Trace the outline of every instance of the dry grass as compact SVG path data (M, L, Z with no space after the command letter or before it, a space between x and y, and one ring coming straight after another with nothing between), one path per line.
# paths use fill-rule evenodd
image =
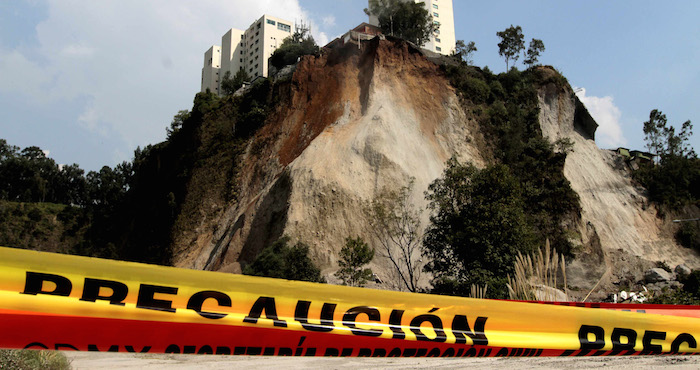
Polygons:
M71 368L70 363L62 352L56 351L17 350L0 350L0 369L27 370L39 369L56 370L66 370Z
M514 264L515 272L514 277L508 276L509 283L508 287L510 299L519 300L534 300L555 301L562 299L558 297L557 290L557 278L560 273L563 277L565 294L565 300L568 300L568 292L566 292L566 277L565 260L563 255L559 254L552 250L549 240L547 238L544 250L541 249L529 255L525 256L519 253Z
M487 299L486 295L488 287L488 284L482 287L478 285L472 284L470 293L469 297L471 298L482 299Z

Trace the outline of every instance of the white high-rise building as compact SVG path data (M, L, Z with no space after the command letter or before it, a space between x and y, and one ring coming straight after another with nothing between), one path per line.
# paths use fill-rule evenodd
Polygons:
M418 3L422 2L431 15L434 23L439 24L439 28L423 46L423 48L446 55L451 54L455 49L456 40L454 24L454 17L452 0L400 0L405 2L410 1ZM375 26L379 26L378 18L373 15L369 15L369 23Z
M221 47L214 45L205 52L204 59L204 66L202 69L201 91L204 92L208 89L212 92L218 93L221 67Z
M252 80L260 76L268 77L268 60L271 55L282 43L284 39L292 35L293 29L293 24L285 20L264 14L261 18L252 23L250 27L244 31L236 29L231 29L222 36L222 47L215 46L211 48L219 48L220 62L216 89L211 88L212 84L211 79L207 80L208 73L213 75L216 71L208 67L208 50L205 54L201 91L205 92L208 87L212 92L221 93L220 84L226 73L230 72L231 79L240 69L244 69Z

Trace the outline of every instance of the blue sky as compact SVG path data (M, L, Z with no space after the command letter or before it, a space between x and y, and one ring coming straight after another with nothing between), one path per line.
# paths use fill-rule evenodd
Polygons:
M38 145L59 163L77 163L89 171L131 159L135 147L159 142L165 138L165 128L178 110L191 108L193 96L198 91L203 53L211 44L219 44L221 35L230 27L245 28L263 12L291 20L304 20L311 23L314 36L320 44L328 41L365 20L366 0L263 0L254 2L202 0L101 0L0 0L0 137L20 147ZM667 2L651 1L589 1L581 2L554 0L482 2L454 0L456 38L476 42L475 64L499 72L505 70L505 62L498 55L496 32L513 24L522 26L526 39L540 38L547 48L540 61L561 70L573 86L585 89L579 95L600 124L596 141L603 148L621 146L643 148L642 123L654 107L662 110L672 124L679 126L686 119L700 125L700 46L700 2L693 0ZM700 149L699 134L692 139L693 147Z

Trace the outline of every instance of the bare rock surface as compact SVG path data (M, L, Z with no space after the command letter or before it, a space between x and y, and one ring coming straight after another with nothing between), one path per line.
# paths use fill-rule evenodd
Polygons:
M227 203L221 199L189 200L202 203L196 228L175 235L175 266L239 273L263 248L284 235L309 244L311 257L331 282L345 238L359 236L372 243L362 208L384 187L397 190L415 180L411 198L416 208L423 210L422 221L425 227L429 217L424 193L430 183L441 175L447 159L453 155L480 168L494 161L478 125L471 115L469 103L461 101L440 68L407 43L374 39L358 48L341 49L315 57L304 57L294 70L290 82L277 87L278 103L265 124L249 142L240 160L241 167L236 175L236 199ZM672 266L683 263L691 269L700 268L700 257L697 252L678 246L673 239L674 226L649 202L643 189L633 184L627 163L613 151L599 149L593 140L597 125L569 87L550 83L539 88L540 123L543 135L553 142L567 137L573 144L573 151L567 155L564 174L579 197L582 209L580 220L571 222L575 258L567 263L568 284L583 295L595 285L600 292L616 290L615 284L642 280L644 271L663 261ZM370 266L382 281L390 281L391 270L386 260L377 257Z
M666 282L672 280L673 278L672 274L661 268L653 268L646 271L644 275L645 282L650 283Z

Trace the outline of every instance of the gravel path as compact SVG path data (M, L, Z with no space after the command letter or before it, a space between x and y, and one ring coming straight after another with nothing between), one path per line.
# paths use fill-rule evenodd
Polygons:
M677 356L647 356L604 358L598 357L564 358L553 357L543 358L482 358L460 359L404 358L397 359L377 358L345 358L299 357L290 358L278 357L244 357L180 355L169 355L114 353L64 352L74 369L218 369L245 368L287 368L359 369L410 369L449 368L482 367L492 369L572 368L581 369L593 368L620 369L663 369L667 368L680 369L700 369L700 356L689 357Z

